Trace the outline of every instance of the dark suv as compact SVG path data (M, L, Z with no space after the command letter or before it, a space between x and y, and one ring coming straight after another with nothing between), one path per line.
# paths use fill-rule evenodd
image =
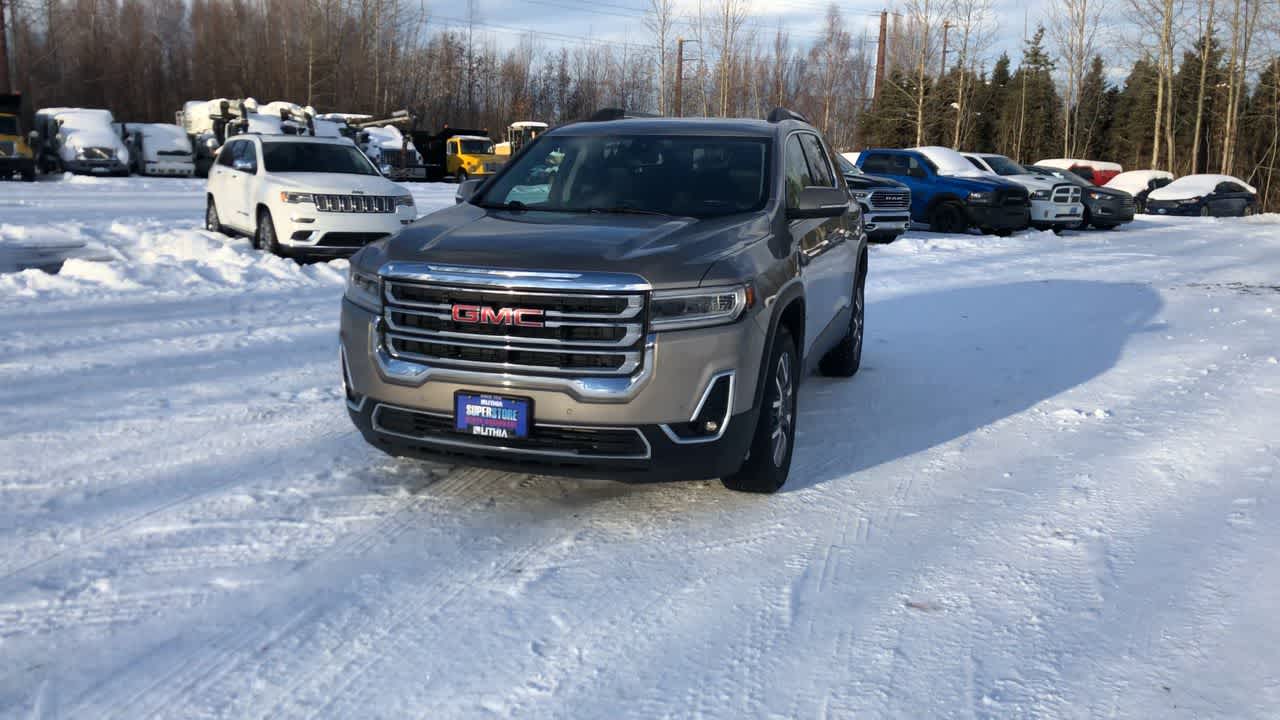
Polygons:
M811 366L836 377L856 374L861 359L867 248L860 215L819 132L793 112L778 109L767 120L627 119L575 122L544 133L492 178L463 184L460 204L420 219L395 238L372 243L353 257L341 320L342 365L349 414L369 443L391 454L531 471L640 480L720 478L729 489L773 493L787 478L795 442L798 383Z

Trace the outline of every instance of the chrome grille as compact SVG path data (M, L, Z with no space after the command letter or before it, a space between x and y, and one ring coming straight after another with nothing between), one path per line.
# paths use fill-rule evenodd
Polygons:
M1081 187L1070 184L1058 184L1053 187L1052 196L1053 203L1075 203L1080 201L1081 197Z
M426 283L390 279L384 280L383 340L389 354L408 361L512 373L580 376L589 375L612 376L630 375L642 366L646 323L646 296L642 293L536 292Z
M98 147L87 147L82 150L84 158L90 160L108 160L115 158L115 150L110 148Z
M318 211L326 212L361 213L394 213L396 208L396 200L393 196L314 194L313 197Z
M896 210L905 209L910 206L911 196L909 191L901 190L876 190L871 193L869 197L869 202L872 207L877 210Z

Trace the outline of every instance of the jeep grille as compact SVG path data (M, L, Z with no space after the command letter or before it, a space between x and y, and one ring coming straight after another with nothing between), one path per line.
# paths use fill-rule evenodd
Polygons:
M390 196L356 195L314 194L314 199L317 209L322 212L363 213L395 213L396 205L395 197Z

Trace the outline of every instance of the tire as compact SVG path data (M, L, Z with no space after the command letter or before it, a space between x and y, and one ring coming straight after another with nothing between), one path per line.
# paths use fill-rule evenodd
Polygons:
M942 202L933 209L930 219L930 228L933 232L944 233L965 233L968 228L968 223L964 215L963 207L953 202Z
M254 238L254 246L267 253L278 254L279 248L275 230L270 211L265 208L261 208L258 213L258 220Z
M1092 218L1091 213L1087 205L1085 205L1083 211L1080 223L1073 228L1077 230L1087 230L1092 223Z
M859 371L865 330L865 259L856 279L853 294L853 305L848 329L845 336L819 361L819 369L823 375L831 377L851 377Z
M993 233L999 237L1009 237L1015 232L1011 229L1006 229L999 229L994 231Z
M33 167L32 169L23 171L21 175L23 181L28 182L34 182L36 179L36 173Z
M1201 207L1199 214L1202 217L1210 217L1211 213L1209 207L1206 205Z
M762 406L746 460L737 472L722 478L723 485L730 490L757 493L774 493L784 485L788 475L794 449L795 438L799 359L795 343L789 331L784 327L779 327L769 355Z
M1106 223L1093 223L1093 227L1099 230L1106 231L1115 229L1117 226L1116 224Z
M225 234L224 229L220 222L215 202L212 196L208 196L206 206L205 229L212 232ZM254 244L256 248L257 243L255 238Z
M466 182L469 178L468 174L464 169L459 169L455 177L456 182L459 184Z

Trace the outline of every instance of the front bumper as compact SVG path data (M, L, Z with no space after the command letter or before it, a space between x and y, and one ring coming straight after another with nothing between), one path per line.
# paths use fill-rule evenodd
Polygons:
M192 177L195 173L195 164L191 162L157 161L146 161L143 166L142 173L149 176L188 177Z
M390 357L381 343L380 317L344 299L340 335L348 409L354 423L371 444L393 455L436 459L529 472L537 468L550 473L640 481L717 478L736 471L744 458L756 424L755 391L767 334L756 319L748 318L730 325L652 335L642 369L632 376L613 378L532 377L410 363ZM632 452L604 456L572 449L481 439L452 432L454 394L459 390L530 398L535 429L637 433L643 440ZM690 421L709 387L728 372L733 374L729 421L717 438L678 442L664 426ZM380 421L379 413L420 413L422 432L406 433Z
M29 157L0 157L0 179L14 175L19 175L28 176L34 173L34 159Z
M1163 201L1157 201L1147 200L1145 212L1148 214L1163 215L1186 216L1200 216L1202 207L1200 203L1183 204L1175 202Z
M117 159L97 160L89 160L78 159L74 160L63 160L63 170L78 174L98 175L119 174L127 175L130 171L126 164Z
M1060 229L1078 226L1082 219L1084 206L1080 203L1056 203L1049 201L1043 201L1033 200L1031 204L1031 217L1030 224L1037 229Z
M412 207L399 207L395 213L359 213L319 212L313 204L277 204L271 208L281 254L294 257L348 257L371 242L399 233L401 229L416 220L416 209Z
M985 229L998 230L1021 230L1027 228L1030 223L1029 207L1022 204L1008 204L984 206L970 204L966 206L971 225Z
M1135 218L1135 205L1132 201L1128 201L1118 198L1105 198L1097 200L1086 199L1085 203L1089 210L1091 222L1095 224L1120 224L1130 222Z
M864 207L864 225L866 232L870 235L885 236L902 234L907 231L910 220L909 210L893 211L878 211Z

